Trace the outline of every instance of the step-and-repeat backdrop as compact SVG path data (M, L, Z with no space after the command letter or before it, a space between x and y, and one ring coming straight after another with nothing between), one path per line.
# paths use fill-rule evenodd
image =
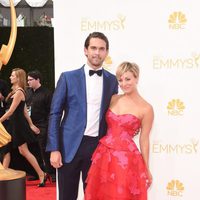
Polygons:
M54 17L53 22L55 29L55 75L57 80L61 72L81 67L86 61L84 54L84 42L89 33L95 31L99 31L105 33L109 39L110 43L110 49L109 54L103 66L114 74L117 66L121 61L131 61L135 62L140 66L141 72L139 85L138 85L141 95L153 105L155 113L155 119L151 135L150 168L153 175L153 183L149 191L149 200L199 200L200 196L199 192L200 170L200 115L200 21L199 0L175 0L171 1L167 0L103 0L99 1L95 0L74 0L72 1L54 0ZM83 200L83 193L80 188L79 196L78 200Z

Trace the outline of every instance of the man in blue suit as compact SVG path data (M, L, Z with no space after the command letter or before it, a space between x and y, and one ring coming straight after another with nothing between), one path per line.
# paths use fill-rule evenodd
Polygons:
M86 186L85 182L91 162L91 157L97 145L100 138L106 134L106 126L105 115L110 103L111 95L118 93L118 85L116 77L101 67L108 53L109 49L109 42L107 38L103 33L97 32L93 32L85 39L84 52L88 62L79 69L62 73L58 81L52 100L50 115L48 133L47 151L51 151L51 157L50 159L52 166L58 169L59 200L76 200L78 195L78 188L80 176L80 171L82 174L82 182L83 180L84 190Z

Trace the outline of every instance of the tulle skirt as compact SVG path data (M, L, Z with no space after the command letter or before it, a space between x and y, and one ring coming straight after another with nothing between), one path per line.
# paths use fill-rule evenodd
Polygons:
M90 169L88 173L88 176L86 181L87 185L85 192L85 200L147 200L147 176L147 171L142 157L138 149L133 152L114 149L108 147L100 143L93 155L92 160L92 164Z

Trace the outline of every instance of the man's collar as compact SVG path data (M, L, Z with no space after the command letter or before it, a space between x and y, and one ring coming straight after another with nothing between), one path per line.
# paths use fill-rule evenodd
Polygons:
M89 74L89 70L102 70L102 67L98 68L99 69L94 69L87 64L85 64L85 68L84 66L85 70L85 71L88 75Z

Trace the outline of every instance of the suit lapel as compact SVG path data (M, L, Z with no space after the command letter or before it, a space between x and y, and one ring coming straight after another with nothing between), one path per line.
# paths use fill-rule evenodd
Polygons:
M84 65L80 70L80 82L76 84L78 84L80 88L79 92L81 93L79 94L80 96L81 101L83 110L86 116L87 114L87 105L86 101L87 103L86 88L86 81L85 76Z
M107 99L108 99L108 93L107 95L108 89L107 87L109 86L109 78L107 74L106 75L104 68L103 70L103 74L102 72L103 76L103 85L102 98L101 103L100 118L100 122L102 118L104 113L105 113L105 111L108 106L107 104L109 103Z

